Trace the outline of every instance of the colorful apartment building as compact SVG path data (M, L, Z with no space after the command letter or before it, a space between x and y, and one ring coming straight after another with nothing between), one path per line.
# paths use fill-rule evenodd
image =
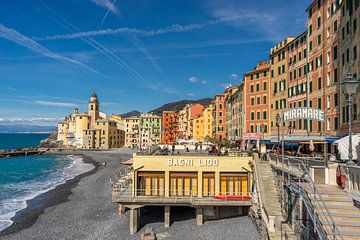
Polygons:
M125 142L125 146L131 148L135 148L139 147L140 143L140 125L139 127L140 122L140 118L138 116L134 116L125 119L125 136L126 140Z
M240 84L229 88L227 92L228 92L226 100L226 120L227 140L228 140L232 142L236 142L240 141L241 137L242 127L242 118L243 113L242 109L243 99L243 84Z
M341 35L339 53L339 58L341 55L340 77L340 81L344 81L348 73L352 73L355 79L360 79L360 58L359 54L360 44L360 31L359 27L360 21L360 0L355 1L342 1L339 7L339 11L341 11L341 20L339 24L338 30L341 31ZM360 133L360 96L359 91L352 97L352 126L353 132ZM348 131L348 125L349 119L347 115L348 110L347 101L345 94L340 94L341 116L341 133L345 135Z
M308 90L307 67L307 31L298 36L292 41L286 45L287 51L287 61L288 65L287 78L287 84L288 88L287 95L288 98L287 103L287 108L308 107L308 100L309 94ZM307 119L303 120L299 120L288 123L286 133L289 135L307 135L311 129L308 129L309 124Z
M271 48L270 57L270 80L269 84L270 92L270 114L269 114L271 134L273 136L278 136L278 131L282 132L286 132L288 126L283 122L277 127L276 120L276 115L282 115L282 111L287 108L287 75L289 63L288 58L287 44L293 40L293 38L287 38L280 42L275 46ZM255 85L256 90L259 88ZM294 60L296 61L296 57Z
M270 123L269 114L270 109L269 98L270 91L269 84L269 72L270 66L268 62L264 61L258 63L256 67L252 70L246 73L245 73L243 81L244 85L244 95L245 113L244 111L245 118L242 139L243 145L246 140L259 140L261 137L261 125L265 126L264 127L264 134L265 136L269 134L269 121Z
M218 94L216 95L215 95L212 102L213 106L213 111L212 132L212 136L215 141L219 141L221 142L225 140L226 140L226 94Z
M308 70L309 92L309 107L324 109L326 116L326 121L323 123L310 121L309 124L310 133L318 134L323 136L327 132L326 136L339 136L340 105L338 100L340 92L340 60L341 56L339 54L341 29L339 28L341 13L339 10L339 1L325 0L315 0L307 9L308 14L307 31L308 45L307 49L308 55Z
M162 116L161 140L162 145L163 144L172 144L176 142L177 140L182 138L181 135L182 131L179 131L179 113L174 111L163 111Z

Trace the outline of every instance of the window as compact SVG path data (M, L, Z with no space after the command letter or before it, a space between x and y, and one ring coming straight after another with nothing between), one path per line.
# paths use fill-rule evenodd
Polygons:
M264 91L267 90L267 82L264 82L263 85L263 89Z
M329 86L331 84L330 73L329 71L327 74L327 86Z
M265 111L263 111L263 119L266 120L267 118L267 112Z
M260 84L258 82L256 85L256 90L257 92L260 91Z
M335 68L334 71L333 75L334 79L334 82L337 82L338 80L338 75L337 71L338 73L337 68Z
M334 117L334 130L338 130L339 128L339 124L338 117Z
M256 73L256 77L258 80L259 77L259 73Z
M279 109L279 102L277 100L275 103L275 109Z
M317 4L317 8L319 12L321 5L321 0L318 0Z
M339 103L338 97L338 93L335 93L334 96L334 106L337 107Z
M285 71L285 65L282 65L282 73L286 72Z
M302 53L300 51L298 54L298 60L301 61L302 57Z
M253 93L254 91L254 85L250 85L250 92Z
M275 71L271 70L271 75L272 79L274 76L274 72Z
M334 28L334 32L336 32L338 28L337 21L336 19L334 22L334 26L333 26Z
M278 70L278 75L282 74L281 73L281 67L279 65Z
M330 51L328 51L327 54L327 64L331 63L330 62L330 57L331 59L330 55Z
M257 97L257 105L260 105L261 103L260 97Z
M321 83L322 85L321 77L319 77L318 80L318 90L321 90L321 86L322 88Z
M321 43L321 34L319 34L318 37L318 45L322 44Z
M299 68L298 72L299 70L298 74L300 78L302 75L302 68Z
M336 60L338 55L338 53L337 46L334 46L333 49L333 59Z
M266 104L267 100L266 96L263 96L263 104Z
M282 60L286 59L285 58L285 51L283 51L282 54Z
M255 116L255 113L253 112L251 112L251 120L254 120Z
M317 24L318 30L321 26L321 17L319 16L317 20Z
M293 60L294 65L295 64L297 60L296 59L296 55L294 55Z
M290 81L291 81L293 77L292 76L292 72L290 72Z
M313 85L311 80L309 83L309 92L311 93L313 90Z
M318 98L318 109L321 109L322 105L321 107L322 103L322 99L320 98Z
M346 51L346 61L349 62L350 60L350 52L349 47Z
M309 44L309 50L311 53L312 49L312 41L310 41Z
M331 98L329 94L327 97L327 108L330 109L331 105Z
M304 58L308 57L307 56L307 51L308 50L304 49Z
M297 75L296 74L296 70L294 70L293 75L294 80L295 80Z
M250 75L250 80L253 80L253 74Z
M345 28L343 26L342 31L342 39L346 38L345 37Z
M348 20L346 23L346 34L349 34L350 32L350 24Z
M357 22L355 18L353 21L353 32L355 33L357 29Z
M263 76L266 77L267 75L267 71L264 71Z
M255 99L253 98L251 98L251 105L253 106L255 103Z
M277 83L275 81L274 86L274 93L277 93Z
M354 46L353 49L353 59L356 60L357 58L357 46Z

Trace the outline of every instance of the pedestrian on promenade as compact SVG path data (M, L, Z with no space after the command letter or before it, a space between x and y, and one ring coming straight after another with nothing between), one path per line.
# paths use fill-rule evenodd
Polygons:
M202 152L202 142L200 142L200 152Z
M174 155L175 151L175 144L173 142L172 147L172 155Z

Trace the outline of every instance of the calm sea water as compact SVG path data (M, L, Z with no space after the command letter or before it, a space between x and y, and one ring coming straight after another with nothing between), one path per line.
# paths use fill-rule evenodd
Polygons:
M13 149L25 147L32 147L40 145L40 141L48 137L50 135L48 134L24 134L0 133L0 149Z
M16 212L27 207L27 200L31 199L54 188L58 185L63 183L79 174L89 171L94 168L91 164L87 164L83 162L81 157L76 156L40 155L34 155L32 156L25 156L9 158L0 158L0 231L4 229L12 224L11 218L15 216ZM42 139L37 133L34 137L26 136L29 142L25 142L21 136L10 136L5 146L4 139L1 139L5 148L10 148L9 146L18 146L22 147L27 146L37 145L34 139ZM10 142L18 140L25 145L19 145L19 142ZM17 135L24 135L22 134L14 134Z

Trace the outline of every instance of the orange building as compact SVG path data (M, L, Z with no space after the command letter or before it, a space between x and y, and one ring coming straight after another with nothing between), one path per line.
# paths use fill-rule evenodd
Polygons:
M197 118L202 115L202 111L204 110L204 106L200 104L196 103L198 104L190 105L189 108L189 113L188 115L189 119L187 120L188 128L187 126L187 131L188 139L193 139L193 122L192 120Z
M244 132L243 136L243 140L258 140L261 136L261 125L263 124L265 128L263 129L265 130L264 135L267 135L269 131L269 78L269 63L265 61L258 63L256 67L251 71L246 73L243 80L244 84L245 115Z
M213 128L212 132L214 140L217 140L221 142L225 140L226 138L226 105L225 107L226 101L226 93L222 94L217 94L213 99L213 119L212 128Z
M164 144L172 144L176 142L176 140L181 138L183 137L178 135L180 134L178 123L179 114L177 112L171 111L164 111L162 115L162 132L161 136L162 136L161 142Z

